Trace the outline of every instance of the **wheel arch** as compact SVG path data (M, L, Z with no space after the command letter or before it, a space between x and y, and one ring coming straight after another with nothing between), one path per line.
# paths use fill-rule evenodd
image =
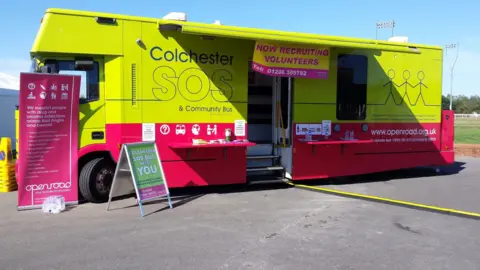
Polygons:
M90 152L80 157L79 158L78 163L79 173L85 164L92 160L96 158L100 158L102 157L107 159L113 163L113 164L117 164L116 163L112 157L111 153L108 151L97 151L93 152Z
M91 160L92 160L96 158L103 157L108 159L114 164L116 164L116 162L108 148L109 147L105 144L99 144L95 145L91 145L84 147L79 150L78 167L79 172L80 172L83 166Z

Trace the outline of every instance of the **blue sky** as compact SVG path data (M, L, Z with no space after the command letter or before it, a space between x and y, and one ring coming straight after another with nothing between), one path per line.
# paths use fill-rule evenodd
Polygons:
M27 69L29 64L29 51L38 29L41 17L46 9L52 7L116 13L159 18L172 11L187 12L188 20L212 23L215 20L220 20L223 24L303 32L370 38L375 38L375 22L395 19L396 23L395 35L409 36L410 42L443 46L448 43L460 42L460 54L455 68L454 87L454 94L480 95L480 88L476 80L480 77L480 17L477 13L480 9L480 2L471 0L444 1L422 0L404 0L400 1L354 0L332 1L306 0L299 1L285 0L270 1L246 0L232 2L215 0L165 1L151 1L143 0L129 1L107 0L59 1L3 0L0 6L0 73L18 77L18 73ZM450 92L449 67L453 54L453 50L445 60L444 72L444 92ZM384 39L388 38L389 30L381 30L378 37Z

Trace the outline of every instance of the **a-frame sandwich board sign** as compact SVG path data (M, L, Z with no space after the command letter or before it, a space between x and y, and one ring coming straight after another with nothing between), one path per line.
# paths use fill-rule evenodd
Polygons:
M167 197L171 209L172 204L168 187L158 151L155 142L139 142L133 143L123 144L121 150L119 158L112 183L107 206L108 212L112 198L136 193L137 199L140 209L142 218L144 215L144 211L142 203L164 197Z

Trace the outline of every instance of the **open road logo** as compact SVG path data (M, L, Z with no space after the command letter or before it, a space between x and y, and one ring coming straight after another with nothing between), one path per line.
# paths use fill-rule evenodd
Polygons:
M25 188L26 191L35 191L48 190L65 189L69 189L71 186L71 182L58 182L56 183L40 184L36 185L38 184L27 185Z

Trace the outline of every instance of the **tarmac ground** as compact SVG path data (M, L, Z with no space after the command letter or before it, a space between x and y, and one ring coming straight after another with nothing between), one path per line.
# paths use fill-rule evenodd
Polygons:
M147 216L142 218L133 198L111 202L111 211L106 212L106 204L83 204L71 207L59 214L45 214L38 210L16 211L16 192L0 194L0 269L7 269L262 269L476 269L480 269L480 221L474 217L454 215L368 200L333 195L283 184L266 186L202 188L189 190L173 191L173 209L169 209L165 200L144 205ZM301 183L330 189L382 197L451 209L480 213L480 158L459 157L454 165L443 168L440 175L430 168L424 168L333 180Z

